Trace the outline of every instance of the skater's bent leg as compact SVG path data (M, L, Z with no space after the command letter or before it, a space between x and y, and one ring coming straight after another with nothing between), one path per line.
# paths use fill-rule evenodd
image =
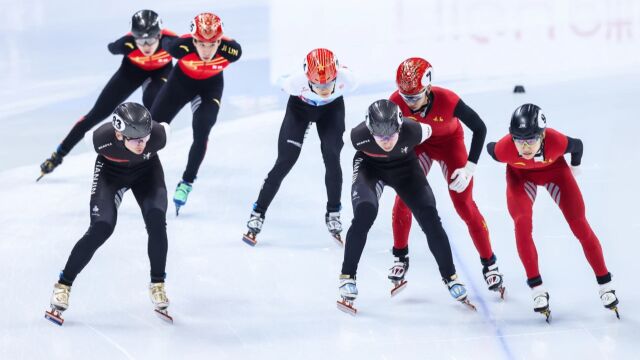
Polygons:
M161 89L167 81L167 79L163 77L156 77L152 78L149 78L146 83L146 86L143 86L143 94L142 98L143 104L146 108L150 110Z
M448 238L440 220L436 207L435 198L431 189L424 176L424 174L416 162L412 172L405 177L397 179L393 185L393 187L398 195L407 205L413 214L427 238L428 245L438 265L442 278L448 278L456 273L451 250Z
M560 208L573 233L580 242L587 260L594 272L599 283L606 283L611 277L606 266L601 245L597 237L591 228L586 218L584 201L580 190L573 176L568 168L567 168L553 185L559 188L554 192L556 196L554 200L558 199Z
M110 115L118 105L128 98L142 83L142 79L129 75L124 74L121 67L112 77L100 94L91 110L77 122L59 146L60 151L65 155L84 137L85 133L95 126Z
M341 207L341 194L343 178L340 162L340 154L343 147L343 136L345 129L345 115L343 98L339 98L329 105L321 117L316 123L317 130L321 141L321 150L326 171L325 176L325 182L327 193L327 212L332 212L339 211Z
M113 231L113 224L106 222L100 221L91 224L88 230L85 234L74 246L62 273L59 282L65 285L71 286L77 275L81 272L91 259L96 251L109 237Z
M515 236L518 253L525 270L530 287L535 285L540 277L538 262L538 256L532 235L532 208L537 192L536 187L533 183L524 181L508 170L507 175L507 203L509 212L514 222Z
M255 210L264 215L278 191L283 180L295 164L299 156L304 139L305 133L309 126L309 121L301 118L300 111L291 108L292 101L290 100L279 134L278 143L278 154L277 159L273 167L265 179L257 200Z
M355 276L356 274L359 261L366 243L368 233L375 220L378 210L378 200L382 190L383 184L379 182L374 174L370 174L366 166L363 162L363 158L356 155L353 166L354 172L354 180L351 191L352 197L352 206L354 214L351 224L347 232L342 270L342 274L347 275ZM376 191L378 186L379 192Z
M481 259L486 262L493 257L493 255L488 228L484 218L480 212L472 196L473 186L473 178L465 191L461 193L449 190L449 193L456 211L460 217L466 224L471 238L477 251Z
M163 169L158 158L156 157L150 161L155 161L144 175L144 178L133 187L132 191L141 209L148 234L148 254L150 262L150 268L151 282L164 282L168 244L166 228L167 192L165 184Z
M202 100L202 102L193 114L193 121L192 125L193 131L193 142L189 152L188 162L185 170L183 174L183 180L189 183L193 183L197 175L200 166L205 157L209 135L213 126L216 122L220 106L218 100L212 100L208 101Z
M393 246L393 251L395 256L400 256L395 253L405 253L404 255L408 254L408 242L412 219L412 214L409 208L400 197L396 195L392 213L392 225L394 245Z

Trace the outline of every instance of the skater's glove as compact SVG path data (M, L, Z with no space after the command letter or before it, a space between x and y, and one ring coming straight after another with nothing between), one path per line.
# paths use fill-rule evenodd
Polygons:
M476 166L473 162L468 161L465 166L465 167L457 169L452 173L451 178L451 182L449 186L450 190L460 193L464 192L468 186L473 176Z

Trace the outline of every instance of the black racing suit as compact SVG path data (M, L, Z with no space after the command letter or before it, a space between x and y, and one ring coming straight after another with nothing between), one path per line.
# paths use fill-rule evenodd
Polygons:
M326 169L325 178L325 184L328 198L327 205L327 212L335 212L340 210L341 206L342 171L340 165L340 154L344 144L342 137L345 130L345 109L342 95L328 104L320 106L311 105L295 96L290 96L278 140L278 157L273 167L267 176L261 189L257 200L253 209L264 215L277 192L284 178L292 168L298 159L305 136L311 122L315 122L321 142L321 150Z
M151 109L152 118L156 121L170 123L186 103L191 102L193 117L192 123L193 133L193 142L189 152L187 165L183 175L183 180L189 183L193 183L206 153L208 138L211 130L217 120L224 85L223 71L230 63L238 60L241 55L241 47L235 40L223 38L219 47L212 60L207 62L200 60L191 36L187 35L174 39L167 39L163 44L172 56L180 60L171 72L167 84L161 90Z
M429 248L434 256L443 279L449 279L455 272L449 240L439 218L433 193L426 179L413 149L422 142L422 129L420 124L410 119L405 119L402 125L397 143L389 153L378 146L364 122L351 130L351 140L357 151L354 157L353 167L352 202L354 216L346 238L342 274L355 276L358 264L367 239L368 232L377 216L379 199L385 185L392 187L400 198L408 205L426 236Z
M148 254L151 266L151 282L164 282L167 251L166 217L167 203L167 193L162 165L156 153L166 145L168 125L163 125L153 122L152 132L143 154L138 155L125 148L124 142L117 139L111 123L106 123L98 128L93 134L93 145L98 155L96 159L90 198L90 226L82 238L76 243L60 276L60 283L71 286L76 277L88 263L96 251L112 235L117 219L117 210L126 191L131 189L141 209L148 233Z
M126 100L139 87L143 87L143 105L150 109L159 91L166 81L172 68L171 56L160 45L152 56L146 58L136 46L133 36L129 34L109 44L108 49L114 55L124 55L121 65L106 85L100 94L93 108L76 123L57 149L58 153L63 156L69 153L78 142L84 137L85 133L109 116L117 106ZM176 38L176 34L164 28L162 35L163 39Z

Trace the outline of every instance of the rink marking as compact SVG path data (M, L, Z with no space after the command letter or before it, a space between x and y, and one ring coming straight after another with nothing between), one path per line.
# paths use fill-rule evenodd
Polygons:
M502 330L489 310L483 295L478 289L475 282L471 276L466 281L473 290L473 292L478 297L474 297L472 302L477 302L481 311L478 311L487 322L489 322L494 329L495 335L490 338L497 338L501 348L502 348L503 352L507 359L516 359L510 347L506 340L508 338L503 334ZM461 268L462 272L466 274L470 274L464 262L462 262L453 242L450 242L452 253L456 261L456 267Z
M86 323L82 322L82 324L86 326L92 330L112 345L118 350L125 356L129 359L136 359L114 340L102 332L98 330L92 326Z

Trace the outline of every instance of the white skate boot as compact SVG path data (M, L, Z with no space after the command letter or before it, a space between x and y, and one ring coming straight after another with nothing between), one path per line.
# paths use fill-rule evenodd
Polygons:
M170 302L166 294L165 285L164 283L150 283L149 288L149 292L150 298L155 308L155 312L161 319L170 323L173 323L173 319L168 313L167 309L170 303Z
M342 238L341 240L342 224L340 218L340 212L327 212L325 215L325 222L328 230L337 243L341 246L345 245L344 244Z
M503 274L499 272L498 266L494 262L494 264L487 266L483 266L483 275L487 284L489 290L499 292L501 299L504 299L505 288L503 284Z
M617 307L619 301L612 286L611 282L604 284L600 285L599 293L603 306L608 309L614 311L618 319L620 319L619 313Z
M68 308L69 304L69 299L71 287L60 283L55 283L53 291L50 302L51 310L45 312L45 318L51 321L60 326L63 324L64 320L61 315Z
M537 286L532 289L532 297L534 305L534 311L540 313L545 316L546 323L550 323L551 319L551 312L549 306L549 295L547 291L541 286Z
M251 213L250 218L247 223L248 230L246 234L243 234L243 238L242 240L246 243L251 246L255 246L257 242L256 237L260 232L264 221L264 215L254 210Z
M405 276L408 270L409 266L409 256L403 257L394 257L395 261L393 266L389 270L388 279L392 281L393 287L391 290L391 295L392 297L396 295L400 292L406 287L407 281L405 280Z
M338 309L352 315L356 315L357 309L353 305L353 301L358 297L358 291L356 285L356 281L355 276L353 276L342 274L340 277L339 291L341 299L337 301L337 305Z
M447 287L449 291L451 296L456 300L462 303L467 306L472 310L476 311L475 305L470 302L468 298L467 290L463 283L461 283L458 279L457 273L447 279L443 279L443 281Z

